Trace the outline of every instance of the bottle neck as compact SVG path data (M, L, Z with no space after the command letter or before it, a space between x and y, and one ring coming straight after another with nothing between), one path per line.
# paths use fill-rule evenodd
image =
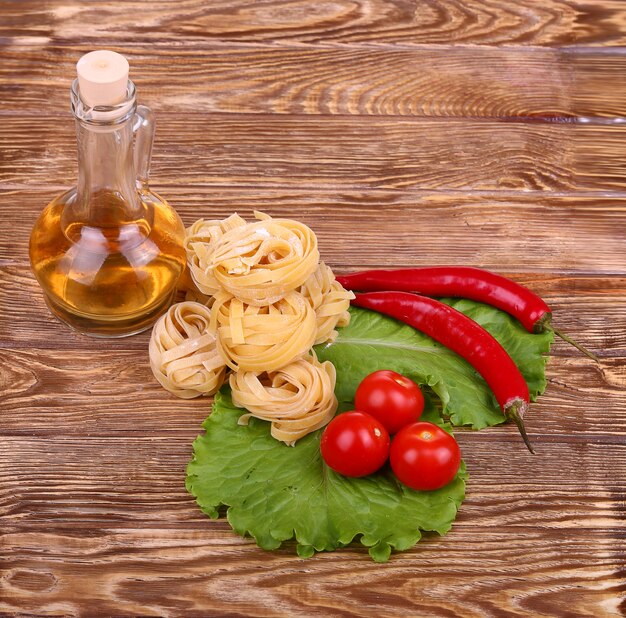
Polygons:
M133 155L133 140L132 117L114 126L94 126L77 119L78 165L78 177L76 207L82 216L93 222L99 217L95 210L105 202L115 202L119 217L132 219L138 214L139 202L136 185L136 179Z
M134 84L128 79L127 96L123 101L111 106L89 107L81 100L78 79L72 83L70 94L72 110L76 120L78 151L78 180L75 199L72 206L64 215L66 220L98 227L114 227L141 218L145 209L138 195L135 164L133 151L134 131L133 125L137 109Z

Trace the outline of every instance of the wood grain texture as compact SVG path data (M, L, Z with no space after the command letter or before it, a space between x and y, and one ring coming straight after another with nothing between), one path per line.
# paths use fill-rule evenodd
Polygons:
M158 112L221 112L228 113L334 115L392 115L438 117L475 117L560 122L572 122L581 117L585 119L612 119L626 117L626 56L619 50L534 49L531 54L524 50L465 46L405 49L347 47L343 48L253 46L247 45L212 46L208 44L178 45L159 42L148 45L132 41L110 47L128 57L141 99ZM80 44L7 46L0 67L0 115L18 107L22 113L55 115L68 108L69 87L77 59L90 48L82 40ZM610 92L603 87L610 81ZM18 84L12 77L20 74Z
M626 294L623 277L606 278L557 277L550 280L544 275L514 273L510 277L540 292L553 309L554 321L562 330L594 350L606 361L626 356L626 315L623 299ZM42 295L29 271L25 268L0 270L4 284L0 290L0 305L4 310L0 315L0 349L69 350L93 350L93 340L68 331L47 311ZM109 350L145 350L148 342L140 337L129 340L107 342ZM578 356L572 347L558 340L552 353L560 356ZM551 283L554 287L551 292L546 286ZM337 273L348 269L337 268ZM607 323L612 325L611 329L606 328Z
M504 273L515 280L540 293L553 309L555 323L565 332L592 348L604 359L626 356L626 310L623 300L626 295L626 281L623 276L610 277L538 274L534 273ZM0 348L14 349L57 350L92 350L93 339L68 332L47 310L41 293L28 267L0 267ZM127 340L107 342L107 348L118 350L145 350L147 344L140 336ZM561 356L574 354L573 349L557 340L553 353ZM338 273L352 270L329 262ZM606 328L607 323L612 325L611 329Z
M199 616L532 617L600 618L626 615L626 271L626 55L626 7L621 0L522 0L336 0L313 3L299 0L261 0L82 2L75 0L0 0L0 399L0 614L10 616ZM471 475L467 498L448 537L429 535L413 549L377 566L359 545L304 561L297 558L292 544L270 554L234 534L225 520L206 519L184 489L184 471L210 400L178 401L156 385L147 364L148 333L125 340L95 341L71 332L49 315L28 267L27 244L31 226L43 206L75 179L75 135L67 99L73 64L82 52L105 46L127 54L143 102L157 110L158 131L153 169L154 187L172 202L186 223L256 210L303 220L317 232L323 258L337 270L452 263L483 266L511 276L547 298L559 327L600 353L596 365L562 342L555 343L547 372L548 388L526 418L538 455L531 457L510 425L457 434Z
M454 546L449 539L424 539L419 556L403 555L377 570L363 568L364 550L347 550L343 557L327 555L304 565L287 550L262 555L246 541L219 538L224 534L216 527L209 531L163 530L111 530L92 536L72 530L61 534L36 530L29 534L7 534L7 549L13 553L8 557L5 593L0 609L25 608L29 613L75 615L89 602L89 615L222 616L398 616L415 615L428 617L569 616L619 616L620 580L606 575L620 570L621 560L604 534L585 529L576 535L567 530L556 530L552 544L547 548L532 527L458 530ZM587 542L595 544L599 557L589 560ZM475 555L479 549L484 562L466 561L461 556ZM47 546L45 556L33 554L31 547ZM563 594L568 598L568 614L562 611ZM481 579L477 574L485 571L485 564L490 572ZM358 586L350 584L357 577Z
M206 398L184 401L163 392L150 371L147 352L149 336L145 334L132 344L134 349L100 351L96 359L85 341L76 342L73 336L71 355L44 348L18 349L0 349L0 383L3 387L3 435L74 436L149 436L155 439L182 434L188 436L200 431L201 424L210 412L211 400ZM603 358L601 364L593 364L564 345L559 345L548 366L548 389L527 415L526 426L537 449L544 454L554 440L576 439L581 441L626 443L626 387L625 352L621 349L618 356ZM495 440L515 440L517 433L512 424L489 431ZM49 336L58 340L65 334L60 323L56 329L50 329ZM584 401L586 414L581 414L580 401Z
M300 0L267 0L251 3L241 0L223 0L207 3L203 0L179 0L174 11L168 1L129 0L122 3L88 3L72 0L42 2L37 0L4 1L0 5L0 13L3 17L0 33L8 42L35 41L43 44L77 38L86 42L99 44L129 40L174 42L197 41L331 45L367 44L372 45L408 45L456 44L557 46L568 45L623 45L626 41L626 10L621 0L557 0L509 2L504 0L437 0L422 2L415 0L325 0L314 5Z
M58 532L69 527L85 536L97 529L165 529L169 527L210 533L217 530L224 544L238 546L251 544L237 538L224 519L212 520L203 515L185 489L184 471L192 455L191 443L201 429L195 421L187 424L186 431L160 437L138 434L101 436L70 435L4 436L0 439L1 448L0 471L4 479L0 494L0 511L3 517L3 532L20 532L26 517L35 532ZM507 427L490 429L479 432L459 431L457 437L470 471L470 494L461 507L462 518L453 524L469 534L475 529L480 536L494 529L535 528L534 536L549 530L625 530L624 505L621 500L625 479L613 474L602 488L591 482L609 467L618 469L624 465L626 447L623 442L601 440L570 440L565 436L544 436L540 439L541 457L531 457L516 432ZM13 465L12 452L22 453L20 464L25 473L21 479L11 479ZM495 440L508 450L506 465L492 446ZM126 450L127 465L121 467L118 457L120 446ZM316 568L316 560L297 560L303 568ZM375 573L377 565L365 562L362 570ZM409 560L419 557L420 545L407 554ZM284 555L293 554L294 546L284 546ZM615 556L622 555L624 546L614 546ZM268 559L273 554L255 549ZM398 553L396 560L403 560L404 553ZM495 475L499 477L499 483L491 483Z
M565 594L571 616L607 616L617 612L624 552L612 539L623 530L622 479L610 481L601 492L588 484L609 465L624 465L624 446L552 443L543 459L530 457L515 443L501 442L511 449L505 468L485 433L461 435L461 446L469 452L468 463L476 472L469 484L473 496L464 506L452 533L443 539L430 535L417 550L396 556L382 567L364 561L364 549L355 547L307 561L296 559L291 546L270 554L259 551L249 540L235 538L224 523L202 519L174 469L184 466L190 454L187 438L156 441L148 438L124 438L123 443L134 472L127 477L116 462L120 439L45 439L3 438L0 453L20 451L27 482L5 485L0 500L6 526L0 553L5 575L1 581L0 610L21 609L32 612L74 614L89 606L89 615L124 614L254 616L404 616L407 612L427 616L564 615L558 610ZM0 456L0 473L13 470L13 463ZM502 480L495 486L491 482L495 475ZM20 521L28 517L28 532ZM54 477L46 470L54 465ZM516 471L526 469L524 478Z
M26 523L44 532L47 525L64 527L71 524L88 532L91 525L99 521L106 528L161 528L173 525L199 530L217 528L227 536L236 537L224 521L213 522L200 512L193 498L185 491L184 470L191 457L191 443L201 429L196 423L189 423L185 432L160 437L138 434L84 437L80 436L7 436L0 439L2 456L1 471L5 480L1 491L0 510L7 528L21 529ZM563 436L553 436L551 441L543 444L541 457L531 457L514 430L490 429L481 432L459 431L458 440L471 473L470 483L476 487L464 505L473 519L460 520L458 525L470 533L472 529L540 527L577 530L626 529L620 497L625 478L615 475L601 489L588 484L608 467L618 470L625 466L626 446L586 440L572 441ZM510 451L506 467L492 448L495 439ZM127 467L121 469L115 453L126 452ZM22 471L19 479L13 479L18 466ZM141 526L137 526L136 515L141 512ZM289 546L286 553L292 555L294 547ZM616 546L616 553L625 548ZM310 563L300 561L304 568Z
M251 220L256 209L274 216L298 218L312 227L316 233L324 259L336 269L439 264L467 264L513 273L550 271L556 273L626 274L626 197L506 193L485 193L391 191L317 190L233 188L158 184L153 187L174 205L187 227L200 218L223 218L235 211ZM64 184L4 191L4 211L11 219L11 233L0 236L0 266L25 266L28 262L28 239L37 216L48 202L72 182L68 179ZM166 155L160 152L154 177L159 177L160 166ZM610 280L605 283L609 295L612 284ZM13 287L6 284L7 295ZM0 272L0 295L3 286Z
M168 116L160 119L154 173L159 182L176 185L192 184L216 187L295 188L347 190L400 189L479 191L507 190L540 191L626 191L626 161L623 154L626 126L567 126L450 119L422 119L334 116L323 117L271 115L187 114L180 117ZM12 117L3 127L4 143L0 151L0 181L8 188L33 188L49 182L63 182L75 176L75 127L71 120Z

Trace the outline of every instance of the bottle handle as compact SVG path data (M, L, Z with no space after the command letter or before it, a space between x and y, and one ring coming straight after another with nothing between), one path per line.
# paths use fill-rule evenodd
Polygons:
M134 161L137 183L140 188L147 187L149 179L151 158L155 131L155 125L154 116L151 110L147 107L143 105L137 105L133 126L133 131L135 135L134 156Z

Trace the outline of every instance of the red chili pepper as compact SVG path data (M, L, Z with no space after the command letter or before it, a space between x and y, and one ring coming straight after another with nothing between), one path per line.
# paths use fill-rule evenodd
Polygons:
M483 377L493 392L506 418L515 422L528 449L534 453L523 423L523 416L529 405L530 401L527 383L512 359L494 337L475 322L460 312L445 304L430 298L404 292L373 292L358 295L351 301L353 305L376 311L388 315L406 323L429 336L467 360Z
M598 357L551 325L551 309L542 299L527 288L500 275L479 268L456 266L438 267L364 271L337 277L337 281L346 289L365 292L390 290L411 292L438 297L446 296L467 298L488 304L503 310L519 320L528 332L539 333L550 330L588 356L598 361Z

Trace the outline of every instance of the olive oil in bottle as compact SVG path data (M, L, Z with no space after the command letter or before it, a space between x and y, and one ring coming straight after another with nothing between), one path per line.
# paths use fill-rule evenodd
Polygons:
M110 51L97 51L82 57L77 66L78 76L71 88L72 109L76 120L78 145L78 185L57 197L45 208L35 224L30 239L31 266L52 312L63 321L82 333L102 337L122 337L148 329L170 304L185 266L184 227L175 210L147 186L154 130L154 124L150 109L136 104L134 84L128 78L128 63L124 57Z

